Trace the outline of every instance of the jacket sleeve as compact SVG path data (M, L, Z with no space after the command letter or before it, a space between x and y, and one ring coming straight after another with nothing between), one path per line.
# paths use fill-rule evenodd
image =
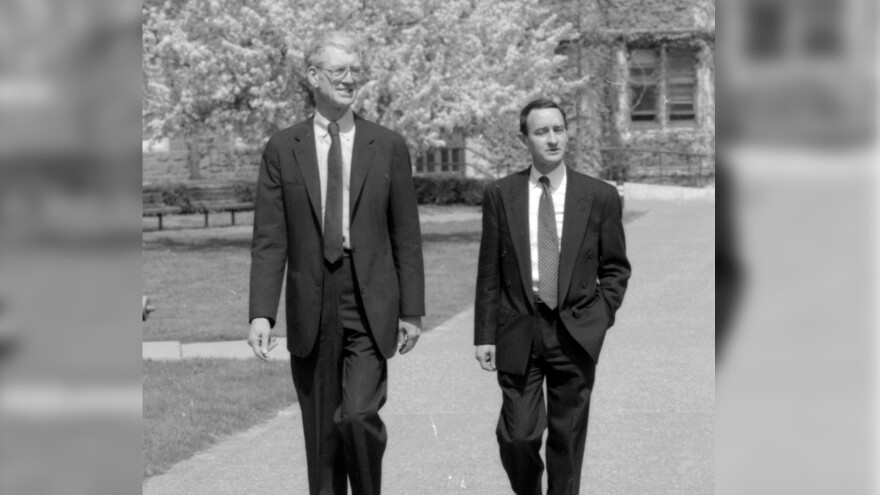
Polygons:
M497 195L498 185L493 183L489 185L484 193L482 205L482 230L479 254L475 301L474 345L494 345L496 336L497 316L500 297L500 291L498 210Z
M622 221L622 207L619 195L615 188L610 188L604 207L599 242L599 263L597 275L602 296L608 306L610 318L609 326L613 324L616 312L622 303L631 273L631 267L626 255L626 249L625 236Z
M274 143L270 140L263 153L258 179L255 205L251 260L249 303L249 321L259 317L268 318L274 328L281 291L286 262L288 236L284 210L279 158Z
M400 296L399 316L425 316L425 293L424 270L420 228L417 199L412 179L412 168L408 149L402 137L398 136L394 146L391 167L391 188L389 201L388 220L390 240L395 266L397 270Z

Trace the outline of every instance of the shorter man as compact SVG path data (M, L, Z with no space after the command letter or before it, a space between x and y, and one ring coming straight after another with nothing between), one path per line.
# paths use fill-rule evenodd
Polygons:
M540 99L527 104L520 114L520 139L531 154L533 166L488 185L483 201L483 223L476 292L475 327L476 357L484 370L497 372L504 400L496 432L503 464L516 495L541 495L544 464L540 456L543 433L549 427L546 454L549 494L578 494L591 395L597 362L606 331L612 326L631 272L626 255L620 198L615 187L566 168L563 159L568 139L565 113L551 100ZM548 403L545 407L543 389L546 380Z

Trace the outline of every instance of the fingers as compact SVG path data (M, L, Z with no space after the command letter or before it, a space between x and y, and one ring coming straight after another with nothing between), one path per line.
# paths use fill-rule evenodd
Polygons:
M268 361L268 354L277 344L271 336L271 324L267 318L260 317L252 319L247 341L256 356L262 360Z
M481 368L486 371L495 371L494 363L488 353L487 353L481 358L480 362Z
M476 358L480 365L483 370L493 372L496 370L495 363L495 353L494 349L477 349L476 354Z
M248 339L248 342L252 349L256 357L264 361L269 361L269 353L278 345L278 341L270 336L269 335L257 332L250 335Z
M420 336L420 328L413 326L404 324L401 327L398 341L400 354L405 354L414 348Z
M278 344L278 340L273 337L269 336L267 340L268 340L268 345L264 339L261 348L261 352L262 356L257 356L266 361L270 361L269 355L272 351Z

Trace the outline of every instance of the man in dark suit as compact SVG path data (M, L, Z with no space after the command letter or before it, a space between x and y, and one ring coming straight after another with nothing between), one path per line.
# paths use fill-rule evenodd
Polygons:
M259 172L252 251L249 342L258 357L265 359L271 348L270 338L286 268L286 297L287 333L293 379L302 413L311 494L346 494L349 481L355 494L380 494L381 466L387 435L378 413L386 399L387 358L410 351L419 337L424 310L424 279L419 220L408 149L401 135L354 115L351 107L365 74L359 42L347 33L332 32L322 35L306 54L307 77L316 102L315 116L275 134L267 143Z
M475 335L476 357L483 369L496 372L504 400L496 431L502 463L516 495L541 495L544 464L540 456L542 437L549 425L546 453L549 494L578 494L591 395L600 348L622 302L631 268L626 256L620 197L615 187L567 168L562 161L568 139L566 117L560 106L549 100L539 99L528 104L520 114L520 138L531 154L533 166L488 185L483 201L483 222L475 302ZM544 399L545 380L548 395L546 407Z

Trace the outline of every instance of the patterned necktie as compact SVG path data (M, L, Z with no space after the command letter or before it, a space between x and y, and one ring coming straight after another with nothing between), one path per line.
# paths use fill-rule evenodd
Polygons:
M324 257L329 263L333 263L340 259L343 253L342 226L342 195L343 191L342 182L342 154L339 133L339 125L335 122L330 122L327 127L331 137L331 144L328 155L327 185L324 221Z
M554 207L550 189L549 177L543 176L539 180L543 189L539 203L538 222L538 254L539 276L539 297L551 310L557 307L557 287L559 255L557 229Z

